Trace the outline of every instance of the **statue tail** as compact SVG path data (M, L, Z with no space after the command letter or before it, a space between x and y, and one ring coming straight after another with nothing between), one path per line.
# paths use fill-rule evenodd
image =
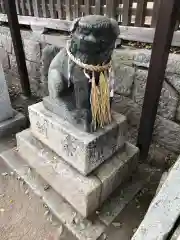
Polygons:
M48 94L48 74L50 65L55 56L58 54L61 49L61 48L52 45L48 45L43 49L42 53L41 62L41 83L40 83L42 90L43 93L42 94L43 96L47 96Z

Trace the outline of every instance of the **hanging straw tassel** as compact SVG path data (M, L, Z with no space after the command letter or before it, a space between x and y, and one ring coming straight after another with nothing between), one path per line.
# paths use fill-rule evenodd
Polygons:
M97 85L96 87L95 75L93 71L93 73L91 83L92 84L91 89L91 105L92 119L92 123L95 131L97 129L97 125L99 125L100 119L100 103L99 99L100 97L100 93L98 87Z
M100 99L101 103L100 102L101 109L101 113L103 121L103 126L107 124L111 123L111 116L110 101L110 97L109 86L107 76L105 79L105 76L101 71L100 76L99 85L100 91L100 95L101 95Z
M110 100L109 87L108 82L103 73L100 74L99 85L98 87L96 84L95 77L93 72L92 80L91 95L91 105L92 119L92 123L95 130L98 128L96 127L103 127L111 122Z

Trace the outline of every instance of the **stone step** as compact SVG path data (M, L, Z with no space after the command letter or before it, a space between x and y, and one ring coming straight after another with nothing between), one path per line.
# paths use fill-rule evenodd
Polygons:
M116 155L99 166L92 174L87 177L82 175L75 169L68 164L60 157L38 140L33 135L29 129L17 134L17 146L19 154L30 167L34 168L37 173L54 189L63 197L78 211L85 217L89 216L99 208L102 204L119 185L129 178L132 173L137 167L138 149L129 143L126 143L124 148L117 153Z
M63 199L58 193L51 188L45 190L44 186L47 186L47 182L42 179L33 169L31 171L29 167L20 156L15 149L6 151L0 154L1 159L14 171L25 181L34 192L36 194L45 202L52 212L69 231L79 240L97 240L103 234L106 229L108 225L110 225L119 214L143 187L149 179L149 173L145 174L141 179L139 172L136 175L136 177L132 177L131 181L127 182L121 190L117 189L110 201L110 200L104 203L102 209L91 219L86 219L73 209L70 204Z
M158 189L157 193L151 203L148 209L144 218L136 232L132 238L132 240L147 239L145 240L160 239L170 239L169 235L177 222L179 217L180 201L180 191L178 187L180 182L180 157L179 157L166 176L166 179L162 185L160 189Z
M32 133L41 141L54 151L66 161L84 175L87 175L95 169L102 163L109 158L118 150L123 147L126 140L127 126L126 117L120 114L116 113L113 114L114 121L109 125L95 133L91 134L80 130L70 123L49 111L45 108L42 102L37 104L36 104L29 107L29 115L31 126Z

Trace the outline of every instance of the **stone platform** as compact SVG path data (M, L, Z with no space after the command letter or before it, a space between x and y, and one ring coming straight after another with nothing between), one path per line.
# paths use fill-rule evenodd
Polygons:
M31 130L34 136L35 136L41 141L54 151L66 161L75 168L83 175L87 175L100 165L102 163L109 158L121 148L123 147L126 140L127 125L126 121L126 117L120 114L114 113L113 116L114 121L109 125L95 133L92 134L84 132L80 130L68 122L59 117L55 114L45 108L42 102L37 104L36 104L29 107L29 115L31 126Z
M91 174L87 177L82 175L72 167L67 164L64 160L35 138L29 129L17 134L17 146L18 152L24 160L30 167L34 168L39 175L58 193L64 198L85 217L89 216L99 208L102 204L119 185L127 180L137 168L138 154L138 149L129 143L125 143L125 147L120 150L111 158L102 164Z
M134 176L132 176L131 180L126 183L115 191L110 200L107 200L95 215L88 219L85 219L69 204L55 191L50 187L47 191L44 186L47 186L47 182L42 179L34 170L29 168L29 167L20 156L15 149L13 149L0 154L0 158L27 183L38 196L45 202L52 212L73 235L79 240L91 240L104 239L103 233L119 214L134 197L144 186L149 180L150 175L143 167L139 166L139 169ZM144 173L142 176L142 172Z
M3 137L13 134L14 134L22 130L26 125L26 119L24 115L14 110L13 113L12 117L0 122L0 138Z
M174 165L167 175L166 179L158 191L157 194L152 201L143 220L140 225L136 232L132 238L132 240L146 239L147 240L155 240L157 239L162 240L167 239L171 239L172 231L177 226L180 214L180 191L179 187L180 179L180 156Z

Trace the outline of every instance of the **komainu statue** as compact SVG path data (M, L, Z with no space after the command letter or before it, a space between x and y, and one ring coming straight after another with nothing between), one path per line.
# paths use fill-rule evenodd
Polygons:
M48 79L48 84L49 96L44 99L44 103L45 107L72 123L82 130L89 132L97 131L98 129L103 127L112 121L111 110L111 103L113 96L114 78L111 58L115 45L116 40L119 34L119 27L117 22L104 16L92 15L76 19L73 23L71 29L71 38L66 47L57 54L52 61L49 68Z

